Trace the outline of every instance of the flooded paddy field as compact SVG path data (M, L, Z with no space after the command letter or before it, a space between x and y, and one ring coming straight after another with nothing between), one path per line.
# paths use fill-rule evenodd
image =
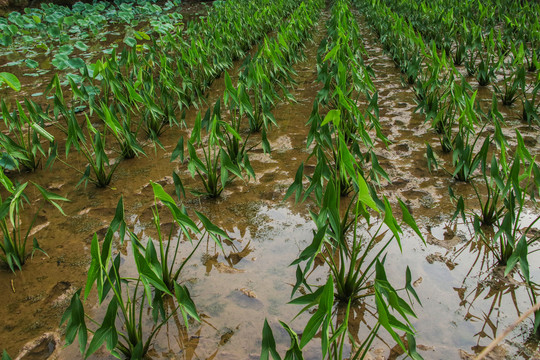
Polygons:
M144 244L159 238L154 223L154 209L160 210L161 232L182 238L174 261L181 263L194 248L161 202L155 205L153 183L161 185L195 221L195 211L203 214L228 235L219 244L206 236L183 268L178 283L188 288L201 322L188 316L188 328L181 314L176 312L157 333L145 357L153 359L256 359L261 356L263 323L268 320L281 355L289 348L289 335L278 323L283 320L300 335L317 307L294 318L303 306L288 304L297 279L296 266L290 266L313 240L317 227L310 212L318 213L318 203L312 198L296 204L294 196L284 199L301 163L308 177L316 171L316 159L309 156L315 145L308 144L309 124L315 101L324 85L317 73L321 65L316 56L321 42L328 37L327 23L332 17L331 4L323 5L301 49L303 56L293 66L292 84L287 87L294 101L277 100L271 111L277 124L268 126L267 137L271 152L265 151L261 132L250 133L245 123L238 135L248 137L249 161L255 175L232 179L217 198L193 195L188 190L205 191L198 176L192 177L187 148L183 161L176 155L180 138L190 139L199 113L203 114L220 99L224 118L231 115L225 107L226 80L223 73L210 83L199 103L185 107L185 126L166 126L157 143L140 131L138 139L145 153L131 159L121 160L108 186L99 189L93 183L81 184L78 169L86 169L87 158L72 150L67 160L69 166L57 160L49 170L43 162L34 172L12 169L5 172L13 183L33 182L70 200L61 204L65 216L49 204L40 209L39 191L28 185L26 208L39 210L30 237L36 237L45 253L36 251L19 270L12 272L6 265L0 272L0 346L14 356L31 348L34 338L39 344L25 359L51 358L82 359L77 342L63 349L66 327L59 323L75 292L84 287L92 260L91 250L94 233L101 242L115 215L118 202L122 196L126 225ZM425 241L404 225L400 246L395 240L386 248L384 265L389 281L400 290L405 282L405 268L410 267L411 283L421 302L413 298L408 299L417 317L409 317L415 330L417 352L425 359L471 359L532 305L526 282L517 269L508 275L488 247L476 234L471 213L479 210L471 184L455 180L441 168L452 163L452 155L440 151L439 136L419 110L414 86L408 85L361 11L353 10L365 50L363 63L372 70L371 80L378 94L378 121L388 143L377 142L373 151L388 177L375 186L379 198L386 195L398 218L400 198L415 220ZM530 318L517 326L490 355L494 359L540 359L538 340L532 332L533 322ZM44 107L53 102L45 92L55 70L31 78L19 63L0 68L21 78L21 92L1 88L2 99L9 103L29 97ZM502 129L511 150L517 146L515 128L519 131L532 157L540 152L538 125L529 125L520 120L521 104L498 107L505 121ZM348 329L356 343L362 343L378 320L375 299L369 295L351 304ZM370 347L366 359L403 359L407 354L382 327ZM120 254L123 275L135 277L139 269L132 256L133 244L129 239L121 243L116 233L112 248L113 256ZM308 278L312 287L323 286L330 275L320 254ZM86 313L96 319L104 318L107 307L99 304L95 286L84 304ZM483 110L491 108L492 87L478 87L473 77L467 77ZM528 245L529 279L540 278L538 243ZM321 335L319 331L303 349L304 359L321 359ZM66 150L64 134L54 126L51 108L51 120L43 126L58 142L60 157ZM466 224L460 216L453 220L457 200L451 201L448 188L467 202ZM178 10L184 19L211 11L210 5L189 5ZM246 57L241 57L226 70L236 86L244 68ZM538 206L531 200L520 215L527 226L538 217ZM357 233L367 238L382 222L375 215L369 225L361 220ZM122 43L125 35L114 27L104 33L106 44ZM429 170L425 143L432 145L441 167ZM369 256L373 257L391 235L387 229L378 239ZM143 308L145 333L152 330L152 309ZM187 194L178 201L174 172L182 181ZM0 55L2 59L17 62L26 58L23 52ZM115 358L103 347L89 357L96 359ZM39 69L46 69L52 56L39 54ZM95 127L101 121L85 110L78 116L83 124L86 113ZM117 150L106 150L111 163L122 159ZM166 298L165 307L168 312L176 306L172 298ZM344 316L343 305L335 304L336 317ZM245 53L255 57L261 41ZM351 341L346 341L344 359L351 353ZM495 134L496 127L488 124L482 131ZM23 217L25 225L32 221L33 211ZM530 237L538 236L538 223L532 228ZM276 28L267 38L276 38L280 32ZM330 109L321 105L320 113L326 115ZM498 152L494 140L489 152ZM92 53L85 62L100 57ZM343 203L354 195L343 196Z

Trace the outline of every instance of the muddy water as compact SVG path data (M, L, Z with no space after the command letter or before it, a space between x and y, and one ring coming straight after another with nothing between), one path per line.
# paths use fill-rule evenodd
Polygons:
M294 93L296 104L279 104L273 112L280 126L268 133L273 152L266 156L258 145L249 156L258 178L245 183L238 179L216 200L188 198L184 202L189 212L200 211L229 233L231 240L223 243L223 251L211 241L203 243L181 276L181 281L189 287L202 319L201 324L191 323L187 332L180 319L175 319L160 330L150 355L156 359L257 359L260 353L260 338L264 319L268 318L281 350L286 348L288 335L278 329L277 320L289 322L300 309L287 304L295 277L294 269L287 267L311 241L313 227L308 214L310 204L296 205L282 199L301 162L307 158L305 124L311 112L314 98L320 86L316 80L316 47L325 34L324 23L328 16L326 11L315 30L314 44L306 44L307 60L295 66L298 76ZM367 61L375 70L383 130L393 143L387 148L378 148L379 161L393 180L380 190L393 201L398 196L408 203L427 241L427 246L410 234L404 237L402 255L396 245L389 247L387 274L397 284L403 284L406 263L410 266L423 307L415 304L418 348L425 359L459 359L475 353L531 304L518 279L504 279L483 246L473 241L471 231L462 225L454 226L447 223L454 209L448 200L447 187L451 184L460 194L471 195L468 185L456 183L441 172L429 174L424 156L426 141L437 145L437 139L419 114L414 114L414 92L402 86L399 72L383 53L375 38L364 28L364 35L369 57ZM152 216L153 195L149 181L160 182L169 193L174 194L171 175L175 170L189 187L196 188L201 184L191 179L185 165L169 160L180 136L186 136L188 132L172 127L159 138L165 149L144 148L149 156L121 162L109 189L97 189L92 186L75 188L80 176L57 161L53 170L14 176L20 181L33 180L69 198L71 202L63 206L67 216L61 216L50 206L39 213L36 235L49 256L37 255L26 264L23 272L0 271L0 318L4 319L0 333L0 345L15 355L23 344L47 331L54 331L71 293L83 285L89 261L89 245L94 232L103 235L113 215L119 197L123 195L128 223L142 240L153 237ZM526 322L496 351L499 357L534 358L536 344L525 343L531 324ZM360 340L373 320L374 306L368 302L353 309L355 318L351 326L357 329ZM403 358L399 350L388 347L389 339L382 333L371 351L374 358ZM126 256L122 267L127 274L134 271L130 245L115 248ZM210 90L208 103L212 104L223 94L223 79L218 79ZM76 346L70 346L57 354L60 359L80 359ZM86 305L93 317L103 315L92 295ZM532 279L539 275L537 252L530 260ZM324 283L326 274L320 267L311 278L313 282ZM321 358L315 344L305 352L308 359ZM301 317L290 324L300 333L307 319ZM192 108L186 117L189 124L193 122L197 112ZM537 132L523 129L531 139L538 141ZM180 253L187 255L190 245L184 242ZM83 166L83 159L70 158L70 162ZM93 358L112 358L102 351ZM170 218L163 216L164 226L171 227ZM518 109L507 109L509 117ZM536 144L530 151L539 152Z

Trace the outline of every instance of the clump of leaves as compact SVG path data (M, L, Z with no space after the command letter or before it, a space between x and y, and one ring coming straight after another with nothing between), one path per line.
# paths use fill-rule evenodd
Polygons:
M1 253L0 258L14 273L17 268L22 271L22 267L29 256L33 256L35 251L40 251L47 255L45 251L41 248L36 238L32 238L33 248L30 255L27 251L26 246L39 213L44 207L47 202L53 205L64 215L65 215L57 201L68 201L68 199L48 191L37 184L32 183L39 191L44 200L32 218L30 224L23 224L24 202L30 206L29 200L24 192L29 183L20 184L13 184L5 174L2 168L0 168L0 182L3 188L9 195L5 200L0 195L0 227L3 236L3 240L0 244Z
M190 233L200 235L200 229L187 215L184 208L179 208L171 196L167 194L159 184L152 183L155 201L154 214L154 225L158 234L159 249L156 249L151 238L145 246L135 234L128 229L124 219L123 199L119 200L114 218L106 234L101 247L97 235L93 237L91 248L92 259L83 296L80 290L73 295L70 305L62 317L61 324L67 322L66 335L66 344L70 345L78 334L80 352L87 358L105 343L107 350L117 357L121 355L131 359L142 359L148 351L157 332L172 317L180 313L187 328L191 319L200 321L195 305L186 286L179 283L181 271L203 240L202 235L188 256L177 265L176 261L179 251L180 236L174 238L171 230L167 243L162 232L159 218L158 201L168 208L184 236L191 239ZM127 233L132 243L132 253L138 272L134 275L125 275L121 273L121 253L114 256L112 252L114 234L118 231L122 243ZM106 314L100 322L89 317L85 312L81 296L85 301L94 286L96 285L99 305L108 302ZM204 215L197 213L205 232L221 246L220 237L228 237L223 231L209 221ZM151 308L153 327L149 330L143 329L147 308ZM99 327L95 331L87 328L86 318ZM88 345L88 331L94 335ZM165 304L168 300L171 305L167 313ZM117 321L122 323L121 327L116 326Z

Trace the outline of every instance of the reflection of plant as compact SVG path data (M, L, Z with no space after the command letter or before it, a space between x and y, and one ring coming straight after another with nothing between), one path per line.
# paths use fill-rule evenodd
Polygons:
M26 245L36 221L39 213L46 203L43 203L34 216L25 233L22 220L24 203L29 201L24 193L29 182L19 185L14 185L5 175L2 168L0 168L0 182L5 190L11 195L3 201L0 195L0 226L3 236L3 240L0 244L1 251L0 258L14 272L16 267L22 271L22 266L25 262L28 256L26 249ZM44 200L52 204L63 214L62 208L55 201L68 201L67 199L48 191L34 183L34 185L39 191ZM33 238L33 247L32 256L36 249L46 254L40 247L36 238Z
M186 286L177 283L181 271L203 239L199 238L198 243L188 257L182 260L178 269L174 269L180 238L176 238L176 247L171 263L169 258L172 240L172 228L166 246L163 239L156 202L161 201L171 212L175 221L187 237L190 231L199 234L200 230L175 203L160 185L152 183L156 205L154 212L154 222L159 238L159 255L151 239L145 247L135 234L127 229L124 219L123 200L119 201L114 218L106 234L100 250L97 234L93 238L91 248L92 260L84 293L84 300L96 284L99 304L108 301L107 311L103 320L98 322L90 318L84 311L80 290L73 295L70 305L64 314L61 323L67 322L66 343L71 345L78 333L80 351L86 358L106 343L107 350L117 357L121 354L132 359L142 359L148 351L154 337L162 326L180 310L187 328L190 318L201 321ZM131 240L134 260L138 272L136 277L120 275L121 255L112 256L112 240L117 230L123 243L127 231ZM219 236L227 236L224 232L211 223L204 215L197 213L207 233L220 244ZM149 332L143 331L144 315L147 301L152 310L153 327ZM177 302L167 314L164 304L167 296L174 296ZM85 317L100 327L95 331L89 330L86 325ZM93 332L93 338L88 345L87 331ZM122 327L117 329L116 320L122 321Z

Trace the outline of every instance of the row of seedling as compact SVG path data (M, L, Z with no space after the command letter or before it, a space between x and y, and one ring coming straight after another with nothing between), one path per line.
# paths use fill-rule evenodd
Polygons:
M523 45L525 57L529 71L535 71L538 66L537 54L540 49L540 38L539 34L540 24L537 17L530 14L537 14L539 9L536 4L501 1L493 6L477 1L463 3L436 1L419 3L412 1L392 1L388 0L384 2L395 12L403 17L428 42L434 41L438 49L444 50L448 57L452 56L456 65L466 62L468 70L474 72L480 68L480 64L485 67L487 61L485 53L493 50L494 46L500 57L504 57L512 46L518 48ZM490 35L498 40L495 46L489 39Z
M115 356L136 359L144 358L160 328L171 319L183 318L183 324L187 327L194 321L201 321L186 286L182 284L182 271L206 237L211 237L221 248L221 240L229 237L201 213L195 212L198 221L192 220L184 206L177 205L185 194L179 177L173 173L177 200L164 191L159 184L151 183L154 194L153 221L158 237L143 244L134 232L130 231L125 219L123 200L119 201L114 218L100 246L100 240L95 234L91 246L92 260L85 289L75 293L61 323L66 323L66 343L70 344L78 337L80 351L86 359L103 345ZM123 77L140 76L148 63L138 63L139 71L135 74L118 71L119 63L135 60L125 58L137 55L126 50L119 60L112 59L87 68L85 76L94 81L101 76L101 81L87 85L70 84L74 93L69 106L56 76L50 87L54 91L55 113L58 122L62 118L67 123L60 125L67 136L67 152L72 145L86 155L95 154L95 158L87 158L91 166L99 161L106 161L105 140L114 139L125 156L129 156L129 150L136 153L143 152L136 142L136 134L127 137L122 130L127 125L118 121L117 114L122 114L129 119L135 118L137 110L145 108L143 96L149 96ZM221 119L219 102L202 118L199 114L187 146L190 154L189 170L200 173L201 169L194 145L201 144L201 128L208 129L207 150L203 150L213 166L217 158L221 160L219 168L237 175L239 156L227 156L224 144L227 138L239 138L238 133ZM301 5L291 16L291 21L278 35L276 41L265 40L263 54L270 55L267 48L278 49L282 57L277 59L291 67L302 40L306 39L322 4L318 1L310 1ZM129 238L137 270L135 274L125 272L121 267L121 254L114 255L114 234L118 234L120 246ZM99 304L107 307L104 319L93 319L85 311L83 302L95 286ZM254 95L233 88L230 76L226 74L227 91L225 103L231 106L231 113L239 109L227 97L233 97L244 104L251 102ZM78 108L88 106L90 115L97 114L104 123L98 127L91 123L88 114L83 114L86 121L81 125L78 120ZM162 231L160 219L166 207L175 225L168 234ZM143 327L146 321L148 307L152 309L153 326L149 329ZM50 202L65 200L38 187ZM180 252L186 244L188 239L193 245L189 252L178 261ZM85 142L84 125L93 135L93 144ZM172 156L183 156L183 140L177 148ZM228 176L222 172L221 185L226 184ZM271 58L267 58L266 70L272 68ZM143 124L138 126L151 134L148 127ZM246 168L250 168L247 158L242 164ZM3 184L11 185L5 174ZM40 250L39 245L35 242L35 250ZM261 76L272 76L263 72ZM13 192L22 193L13 188Z
M496 45L502 43L502 39L495 37L493 30L484 37L479 28L474 32L467 32L471 44L489 44L487 50L480 46L475 50L468 45L464 46L469 50L462 52L463 58L458 59L449 52L437 50L437 43L431 40L429 47L416 30L400 15L395 13L388 7L377 1L361 4L362 11L368 21L375 30L384 47L402 73L406 82L414 86L421 110L425 111L429 119L437 113L443 113L444 105L437 104L445 91L440 88L451 89L454 81L449 81L449 77L460 79L461 75L455 66L465 63L470 75L475 75L479 85L484 86L493 83L494 90L503 105L509 106L520 100L522 104L522 119L530 124L537 124L540 112L540 102L538 98L538 77L532 84L528 84L526 76L527 70L531 70L523 43L517 49L514 45L503 51ZM496 74L501 74L502 81L496 82ZM453 116L451 113L442 116ZM478 61L479 55L483 59Z
M194 320L200 321L195 305L186 286L181 284L182 271L206 236L211 237L221 248L221 240L229 237L201 213L195 212L198 219L198 224L189 217L185 208L177 205L185 194L178 174L173 174L178 200L173 199L159 184L152 183L155 201L153 212L158 248L151 239L145 246L128 227L124 220L123 201L119 202L115 216L100 248L97 236L92 241L92 262L84 295L79 291L74 295L61 323L67 322L66 341L69 345L78 336L81 353L87 358L104 344L113 355L136 359L142 359L148 351L156 334L172 318L182 316L186 327ZM206 195L213 195L214 189L208 188L214 180L223 187L228 181L228 172L241 177L240 163L254 177L248 158L230 154L233 144L230 140L240 138L234 128L221 119L220 101L202 117L198 116L187 145L190 156L188 167L193 173L197 172L205 182ZM289 51L298 50L294 40L305 37L314 20L321 3L313 0L301 5L291 16L290 26L278 34L283 54L293 59ZM117 230L122 244L126 236L130 239L138 274L120 274L120 254L112 257L113 237ZM95 321L85 314L82 298L86 299L94 285L97 289L99 304L107 303L107 311L102 321ZM160 224L160 213L163 208L168 209L177 227L176 232L163 233ZM175 262L180 251L180 242L186 239L193 241L193 247L180 263ZM202 144L201 133L203 128L207 129L206 147L203 151L205 160L199 159L194 146ZM151 307L154 325L150 331L143 331L146 307ZM225 98L230 96L245 104L250 102L249 94L240 92L225 93ZM183 156L183 139L172 156ZM230 77L226 73L227 92L233 89ZM213 172L221 172L221 178L211 179ZM96 326L87 327L86 317ZM88 332L93 333L93 338L88 342ZM115 325L118 320L122 323L122 328ZM97 326L96 330L89 329Z
M316 163L312 174L304 174L304 163L300 167L285 197L295 196L297 202L312 201L314 205L311 212L315 227L312 243L290 264L296 267L296 281L291 296L301 292L291 303L304 306L299 314L310 314L301 337L286 323L280 322L290 336L291 346L285 355L285 359L302 358L303 349L320 335L322 358L335 359L362 359L368 356L368 351L382 325L396 342L413 358L421 358L415 349L414 331L409 318L415 316L411 307L401 294L403 290L417 298L411 283L411 274L407 268L405 288L398 290L387 279L385 267L385 249L395 241L401 246L402 228L394 216L388 199L377 197L376 187L379 176L388 177L379 165L373 150L374 137L386 141L379 128L376 90L370 78L370 70L362 63L365 52L356 20L350 10L350 3L339 0L332 5L332 15L327 24L328 36L321 43L318 53L319 82L323 85L317 96L309 123L310 130L306 144L311 151L309 158ZM349 322L355 308L371 298L375 304L377 316L376 325L370 325L370 332L365 339L358 341L358 334L351 333ZM262 358L280 359L270 325L266 321L263 330ZM312 277L316 262L322 259L328 270L328 277L324 284L313 281ZM421 236L415 223L404 204L400 202L403 221ZM397 331L406 332L408 349L405 345ZM365 103L364 111L358 110L359 103ZM320 112L327 112L323 120Z
M497 264L505 267L505 275L512 273L518 264L532 302L536 303L535 283L530 279L528 258L533 246L540 239L534 230L538 225L540 216L533 216L531 221L524 223L523 216L528 209L537 207L536 200L540 186L540 173L535 159L528 150L519 131L516 130L516 146L511 150L502 130L505 120L497 107L497 96L493 95L491 108L486 111L479 106L477 95L444 52L439 56L433 42L431 55L426 54L427 62L426 71L421 74L415 88L418 105L417 109L424 113L440 140L440 152L450 154L451 164L441 165L431 146L427 145L428 168L439 167L456 180L470 183L474 190L474 199L467 199L457 196L450 187L450 197L456 201L456 210L453 220L460 216L465 224L470 219L476 235L492 252ZM540 315L537 311L535 318L534 332L538 333ZM533 91L533 96L537 97L538 81ZM488 127L494 128L493 132L487 131Z
M107 186L122 157L131 157L143 153L142 147L139 143L139 135L142 130L153 140L158 141L158 137L168 126L183 123L182 115L188 105L199 100L210 83L226 68L231 66L234 58L240 55L238 51L252 45L257 37L261 37L292 8L292 1L270 6L264 15L253 16L258 11L255 4L240 1L244 7L231 5L217 6L215 12L232 21L225 23L223 18L211 15L207 19L215 19L216 23L204 22L193 29L209 28L213 31L203 31L189 42L177 42L181 39L180 34L163 36L158 40L151 40L154 46L146 46L142 53L138 47L125 48L118 57L115 52L109 57L81 69L82 82L75 82L72 78L68 79L71 91L66 97L57 75L53 79L48 89L54 92L52 109L55 119L52 123L66 134L66 156L73 147L87 158L88 166L81 171L84 181L90 181L99 186ZM56 151L58 144L44 128L49 121L50 114L31 101L27 101L12 111L7 103L2 105L4 118L11 133L1 139L5 144L4 163L16 167L20 166L30 170L36 169L47 150L50 164L57 155ZM229 26L236 26L251 30L246 33L235 32L236 36L223 43L222 35ZM117 161L109 161L107 154L112 149L117 152ZM51 141L50 147L45 151L41 147L41 140ZM109 146L111 140L117 142L117 146ZM101 121L97 124L92 122L96 117ZM238 12L243 12L242 17L237 17ZM235 40L239 47L232 46ZM268 6L262 1L260 6Z
M252 141L254 133L261 133L261 146L266 153L271 151L267 137L267 133L272 125L277 125L272 110L275 104L285 98L293 100L287 88L293 83L292 77L294 74L293 65L300 60L303 43L309 39L311 29L322 5L320 1L310 0L301 4L291 15L288 23L281 26L275 37L270 38L265 36L253 57L248 57L242 66L236 86L226 71L224 78L225 86L223 100L219 99L203 116L199 112L186 145L189 156L188 168L192 176L201 179L203 190L192 190L192 194L213 197L218 197L234 177L243 178L245 173L249 177L256 177L249 161L249 150L260 144ZM173 160L178 157L184 162L184 138L181 137L173 154Z

